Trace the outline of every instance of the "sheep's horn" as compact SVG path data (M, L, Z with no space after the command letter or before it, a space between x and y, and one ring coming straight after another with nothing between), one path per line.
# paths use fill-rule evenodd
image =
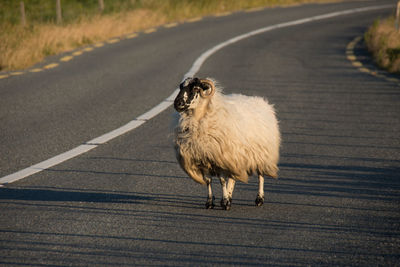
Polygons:
M209 85L211 92L206 94L203 89L200 92L202 97L210 97L214 95L215 91L215 86L213 82L207 79L201 79L200 82Z

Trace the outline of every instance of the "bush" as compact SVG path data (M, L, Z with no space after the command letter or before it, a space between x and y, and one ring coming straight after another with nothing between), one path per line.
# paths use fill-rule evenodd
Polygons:
M380 19L375 21L365 34L365 39L368 49L371 53L376 63L381 67L391 72L400 74L400 32L397 31L395 27L395 17L390 17L383 20Z

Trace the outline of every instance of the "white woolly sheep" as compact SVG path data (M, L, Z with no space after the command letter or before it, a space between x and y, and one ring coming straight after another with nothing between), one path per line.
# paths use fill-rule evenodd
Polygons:
M206 208L213 208L214 204L211 186L211 176L219 177L222 189L222 196L221 205L223 209L230 209L232 201L232 196L236 180L248 183L248 175L258 174L259 188L255 204L260 207L264 202L264 175L277 178L280 141L280 133L274 109L264 98L239 94L224 95L213 79L186 78L180 85L180 91L174 102L174 107L179 113L180 117L175 129L175 147L177 160L184 171L196 182L207 185L208 193Z

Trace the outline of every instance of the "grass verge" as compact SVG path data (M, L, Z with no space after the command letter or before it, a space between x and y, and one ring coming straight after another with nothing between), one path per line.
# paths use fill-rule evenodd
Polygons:
M395 29L395 17L388 17L390 18L376 20L373 24L368 30L365 34L365 40L369 51L371 52L374 59L379 66L389 71L390 72L400 74L400 32Z
M9 0L3 0L0 4L0 61L0 71L8 71L27 68L41 61L46 57L75 49L82 46L91 44L153 27L172 22L183 22L189 19L209 15L255 8L298 4L316 2L332 2L336 0L127 0L104 1L107 8L100 15L97 9L96 1L86 1L70 0L62 2L63 8L63 24L56 24L53 14L55 1L44 0L26 1L27 24L24 28L19 22L19 1Z

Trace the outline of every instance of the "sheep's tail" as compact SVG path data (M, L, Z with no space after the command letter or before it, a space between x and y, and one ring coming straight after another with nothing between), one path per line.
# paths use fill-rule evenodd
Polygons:
M194 181L203 185L207 184L206 183L204 179L204 177L202 173L191 161L186 159L179 153L177 153L177 158L179 163L182 168Z
M190 169L186 170L187 173L194 181L203 185L207 184L206 183L204 179L202 174L198 172L191 170L193 169Z
M276 165L271 168L273 169L270 169L266 175L272 178L277 179L278 179L278 173L279 169Z

